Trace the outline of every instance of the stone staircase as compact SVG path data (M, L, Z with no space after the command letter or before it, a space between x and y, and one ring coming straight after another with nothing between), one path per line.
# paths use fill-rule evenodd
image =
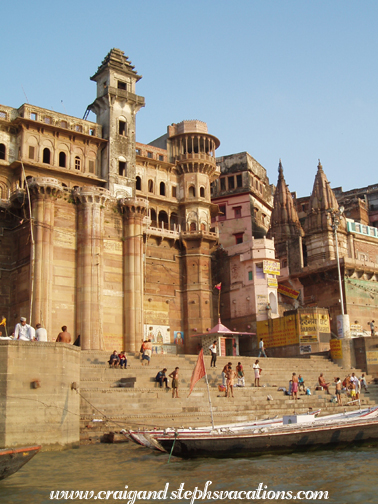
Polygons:
M81 379L79 391L81 395L81 434L83 440L95 440L106 432L119 430L123 428L185 427L211 424L207 387L204 378L198 382L189 398L188 397L191 375L197 359L197 355L165 355L153 356L149 366L142 366L138 356L128 355L128 369L116 369L108 367L109 352L89 351L81 351ZM322 371L328 382L333 382L334 377L338 376L342 379L353 371L360 377L361 370L344 370L323 356L313 356L304 358L260 358L260 364L262 371L259 388L254 387L254 374L252 366L257 358L245 357L217 357L217 368L207 368L213 414L215 424L231 423L272 417L295 413L304 413L310 410L322 409L322 415L337 412L342 409L330 401L331 396L322 391L315 391L318 377ZM226 362L232 362L234 370L239 361L243 364L246 387L234 387L234 398L226 398L217 388L221 383L221 372ZM172 399L171 390L161 389L154 380L157 372L165 367L170 374L177 365L180 370L180 398ZM293 372L301 374L312 392L312 396L300 395L300 400L294 401L277 388L287 387ZM378 386L369 385L369 395L361 394L361 406L372 406L378 398ZM358 408L358 404L346 404L350 400L343 394L343 409L350 410ZM209 366L210 356L205 356L205 363ZM274 400L267 400L268 395L272 396ZM334 393L334 385L330 389Z

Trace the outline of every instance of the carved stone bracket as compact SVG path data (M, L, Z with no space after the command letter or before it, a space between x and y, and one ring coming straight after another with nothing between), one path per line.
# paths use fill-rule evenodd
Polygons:
M135 197L137 198L120 198L118 201L119 206L122 214L127 218L132 215L136 216L136 215L143 219L147 214L148 210L148 200L145 198Z
M101 206L105 206L108 201L112 198L110 191L106 189L100 187L88 186L76 188L73 192L73 197L77 203L86 204L96 204Z
M63 192L63 188L61 184L57 179L49 177L34 177L28 181L28 186L32 197L36 197L40 195L49 196L56 198L61 197Z

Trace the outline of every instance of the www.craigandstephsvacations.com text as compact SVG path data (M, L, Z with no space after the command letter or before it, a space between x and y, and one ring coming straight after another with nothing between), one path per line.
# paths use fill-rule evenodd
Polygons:
M213 482L207 481L203 489L196 487L192 490L185 489L185 483L181 483L178 489L169 490L169 483L166 483L164 489L156 491L136 490L132 490L126 485L123 490L111 490L95 492L93 491L55 490L50 492L50 500L77 500L120 500L130 504L134 504L138 501L144 502L152 500L188 502L190 504L206 500L227 500L242 501L267 500L325 500L329 499L328 491L323 491L303 490L294 492L289 490L269 490L267 486L260 482L256 489L239 491L237 490L217 490L209 489Z

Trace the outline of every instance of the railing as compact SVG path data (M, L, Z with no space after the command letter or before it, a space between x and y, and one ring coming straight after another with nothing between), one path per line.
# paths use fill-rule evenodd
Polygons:
M378 229L374 227L361 224L362 223L351 222L347 222L347 231L353 233L359 234L376 238L378 238Z

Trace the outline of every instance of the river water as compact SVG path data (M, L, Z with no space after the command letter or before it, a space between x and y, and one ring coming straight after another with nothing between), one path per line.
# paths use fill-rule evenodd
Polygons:
M190 504L192 497L184 498L184 492L198 490L203 492L206 481L212 481L207 490L213 492L212 498L196 499L194 504L215 503L239 503L254 502L267 503L293 501L274 498L273 492L283 491L296 493L300 491L328 491L328 499L310 500L311 494L299 502L328 502L340 504L369 503L378 504L377 447L356 447L342 450L238 459L209 459L183 460L172 457L168 464L168 455L155 452L130 443L83 446L79 449L60 452L49 452L39 453L17 473L0 483L0 504L42 504L56 502L96 502L93 498L89 500L72 499L50 500L50 492L60 490L105 491L160 491L160 499L136 499L136 503L177 502ZM216 498L215 491L235 491L224 498ZM172 492L177 491L183 483L184 487L180 498L172 499ZM259 495L245 493L257 489L261 482L262 489ZM127 502L131 499L117 500L110 498L107 502ZM165 498L162 492L169 483ZM262 491L271 492L263 497Z

